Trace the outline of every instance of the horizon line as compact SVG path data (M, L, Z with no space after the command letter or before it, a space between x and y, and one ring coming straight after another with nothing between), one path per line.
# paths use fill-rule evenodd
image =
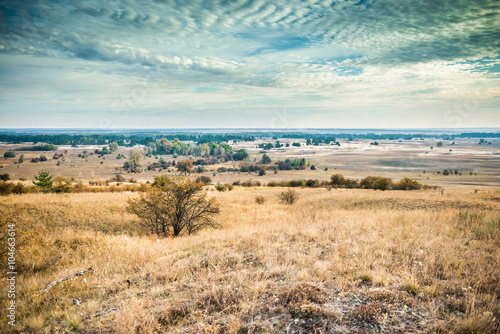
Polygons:
M262 131L297 130L394 130L447 130L474 129L496 129L500 130L500 126L472 126L470 127L337 127L339 128L331 127L304 127L276 128L262 128L254 127L250 128L238 127L190 127L168 128L125 128L127 127L107 129L97 128L62 127L22 127L0 128L0 131L9 130L85 130L108 131L133 130L209 130L258 130Z

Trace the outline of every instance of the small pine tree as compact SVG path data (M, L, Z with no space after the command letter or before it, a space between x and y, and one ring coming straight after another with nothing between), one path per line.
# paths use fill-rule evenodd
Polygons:
M44 170L40 171L38 176L35 176L35 180L38 182L33 181L33 184L39 187L40 191L46 193L52 192L52 189L53 181L51 181L52 177L52 175L50 175L48 171Z
M24 162L24 154L21 154L20 159L19 157L18 163L21 164Z

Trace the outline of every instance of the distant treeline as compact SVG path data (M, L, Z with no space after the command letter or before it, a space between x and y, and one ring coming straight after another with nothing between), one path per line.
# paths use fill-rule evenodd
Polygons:
M30 134L0 133L0 142L14 143L14 144L30 142L37 143L43 143L57 145L105 145L111 142L115 142L122 146L126 146L130 147L138 144L147 145L152 142L165 138L172 141L176 138L182 141L192 141L198 144L213 142L218 143L233 141L253 141L257 138L277 139L281 138L298 139L305 139L311 141L312 144L335 142L339 139L346 140L356 140L360 139L377 140L407 140L416 139L435 138L443 140L452 140L458 138L500 138L500 133L484 132L470 132L450 135L430 133L416 133L412 134L404 133L389 133L385 134L367 133L320 133L298 132L271 132L260 131L240 133L228 133L224 134L216 133L184 133L167 132L163 133L158 132L152 133L145 132L141 133L129 133L125 130L117 133L87 134Z
M218 143L231 141L254 141L255 137L250 135L230 134L187 134L183 133L159 134L153 136L138 134L129 135L124 133L118 134L111 133L107 134L87 134L83 135L79 134L6 134L4 133L0 135L0 142L16 144L29 142L38 143L43 143L55 145L105 145L115 141L120 146L126 146L131 147L138 144L143 145L147 145L152 142L165 138L172 141L176 138L182 141L192 141L201 144L213 142Z
M483 132L471 133L464 133L449 135L442 134L422 133L407 134L397 133L378 134L372 133L364 133L366 134L354 133L316 134L297 132L279 132L267 133L261 132L263 133L251 133L256 137L266 138L271 137L274 139L282 138L299 139L304 139L313 141L313 144L322 140L325 142L334 142L339 139L346 140L368 139L371 140L407 140L416 139L435 138L445 140L452 140L458 138L500 138L500 133Z

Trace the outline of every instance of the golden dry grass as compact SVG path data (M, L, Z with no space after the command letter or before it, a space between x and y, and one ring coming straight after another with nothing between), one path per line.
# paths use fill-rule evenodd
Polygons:
M135 217L125 213L126 198L137 195L132 193L66 194L31 194L6 196L0 205L2 217L16 217L19 242L17 314L17 332L63 332L84 330L88 332L176 332L180 330L192 333L299 332L385 331L420 332L434 331L462 333L497 332L500 321L500 192L496 190L475 192L471 190L401 192L397 191L299 189L300 200L292 206L280 204L279 195L283 188L237 188L230 192L209 192L222 203L222 211L217 220L223 228L174 239L158 239L142 230ZM93 266L94 270L81 277L58 284L45 293L39 291L52 281ZM112 308L117 309L97 318L90 315ZM254 201L258 194L266 199L262 206ZM0 331L11 330L2 319ZM2 299L5 303L6 290L2 285Z

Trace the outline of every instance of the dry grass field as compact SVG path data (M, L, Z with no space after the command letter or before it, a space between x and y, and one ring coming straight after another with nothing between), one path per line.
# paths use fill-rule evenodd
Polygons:
M66 332L171 333L310 333L347 332L370 333L380 332L423 333L436 331L446 333L497 333L500 328L500 189L492 187L485 189L458 188L408 192L398 191L299 189L300 200L292 206L281 204L278 197L282 188L236 188L230 192L209 191L221 204L221 214L215 219L222 226L218 229L206 229L195 235L160 240L144 231L135 216L126 213L127 198L139 196L134 193L29 194L4 196L0 205L3 225L12 220L16 221L17 265L17 327L11 328L2 319L0 332L62 333ZM92 271L57 284L44 292L40 291L51 282L91 267ZM6 307L6 279L2 277L2 308ZM262 205L254 201L259 194L266 200Z

